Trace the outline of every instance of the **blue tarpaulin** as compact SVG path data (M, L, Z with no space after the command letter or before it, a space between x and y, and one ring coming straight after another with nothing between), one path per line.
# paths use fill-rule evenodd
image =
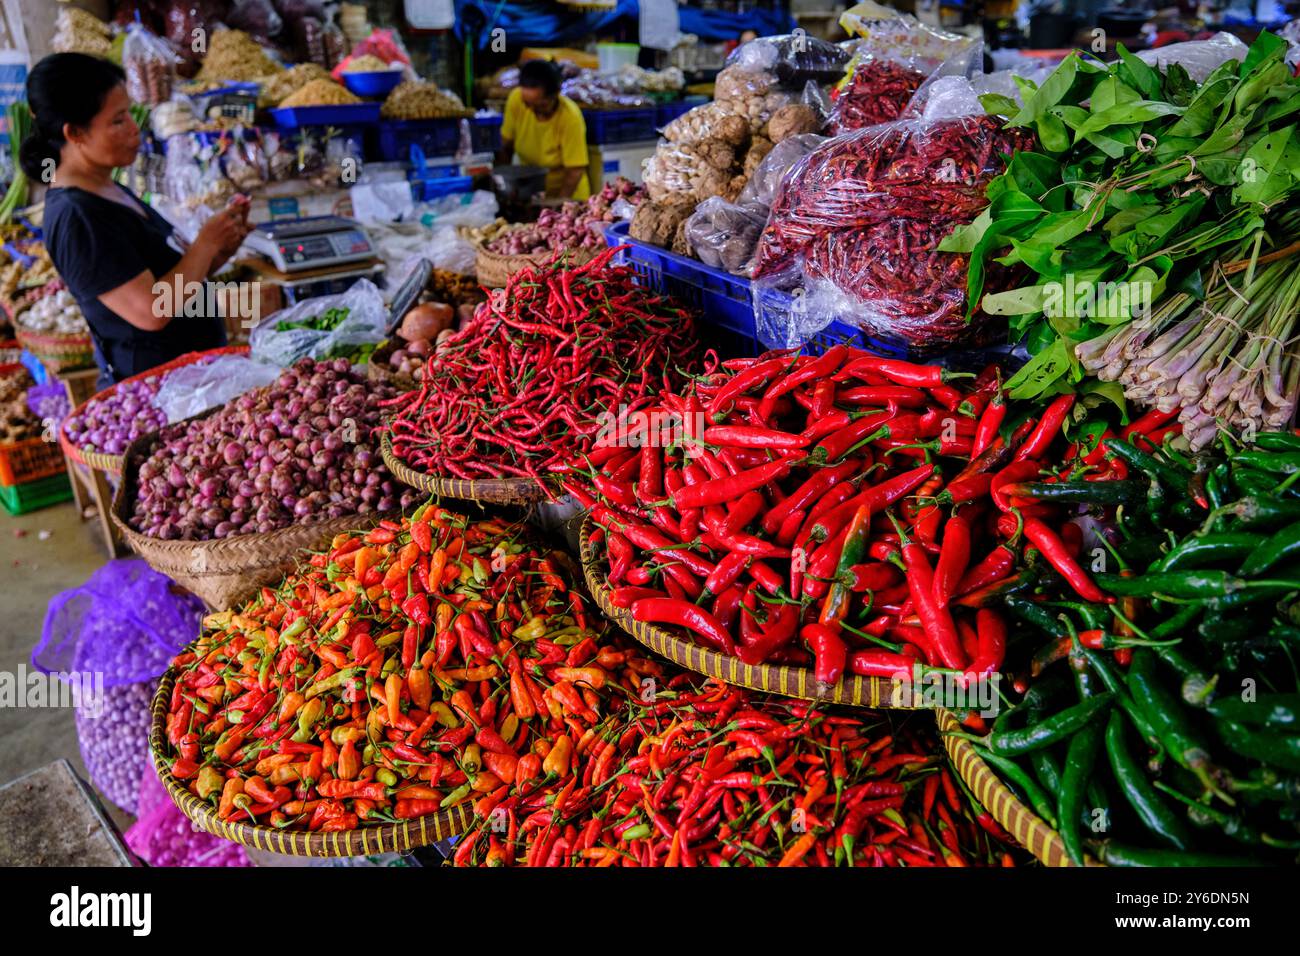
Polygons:
M511 46L554 45L601 32L624 18L635 20L639 14L638 0L619 0L613 10L588 12L568 11L553 4L496 2L492 0L456 0L456 36L462 39L476 34L478 47L485 48L492 42L494 29L503 29L505 41ZM680 28L683 33L693 33L705 42L720 42L736 39L744 29L753 29L760 35L787 33L794 28L793 18L783 11L757 10L742 14L684 6L679 8Z

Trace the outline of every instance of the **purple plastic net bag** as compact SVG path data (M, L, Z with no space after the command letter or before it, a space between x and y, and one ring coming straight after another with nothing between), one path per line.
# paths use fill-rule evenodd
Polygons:
M153 772L145 772L140 779L137 807L137 821L124 834L125 840L133 852L149 865L157 867L178 866L251 866L242 846L197 829L175 805Z
M110 561L81 586L54 596L47 609L41 639L31 655L35 668L78 684L93 696L84 699L75 714L81 752L93 784L126 812L135 813L141 776L148 770L149 705L157 682L172 656L197 635L204 609L200 601L138 559Z

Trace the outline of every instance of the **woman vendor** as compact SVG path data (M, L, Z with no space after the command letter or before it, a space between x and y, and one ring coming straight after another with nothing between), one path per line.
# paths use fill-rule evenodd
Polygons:
M502 145L497 157L500 164L510 164L515 153L523 164L544 167L548 170L546 192L547 196L583 200L590 196L589 161L585 119L576 103L560 92L560 72L552 62L531 59L520 67L519 86L507 96L502 127Z
M44 241L54 265L87 320L92 335L101 388L194 351L221 347L226 341L223 319L214 315L184 315L184 304L169 293L160 295L154 287L185 290L205 281L232 256L250 230L247 198L239 197L206 221L188 246L168 221L113 179L114 168L131 166L141 145L140 130L130 114L123 70L104 59L77 53L57 53L40 60L27 80L27 96L34 120L34 132L20 145L20 163L33 182L47 183L43 221Z

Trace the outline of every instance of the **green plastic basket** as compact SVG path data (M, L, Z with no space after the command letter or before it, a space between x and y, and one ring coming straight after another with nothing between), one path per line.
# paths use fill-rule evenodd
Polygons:
M16 516L33 512L72 499L73 494L68 475L64 473L22 484L10 486L0 486L0 503L9 514Z

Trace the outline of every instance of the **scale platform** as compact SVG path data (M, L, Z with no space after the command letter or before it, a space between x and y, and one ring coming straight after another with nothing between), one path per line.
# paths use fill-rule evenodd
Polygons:
M338 216L318 216L257 224L244 242L246 246L268 258L277 271L287 273L324 270L332 267L372 260L375 256L375 248L363 227L357 221Z

